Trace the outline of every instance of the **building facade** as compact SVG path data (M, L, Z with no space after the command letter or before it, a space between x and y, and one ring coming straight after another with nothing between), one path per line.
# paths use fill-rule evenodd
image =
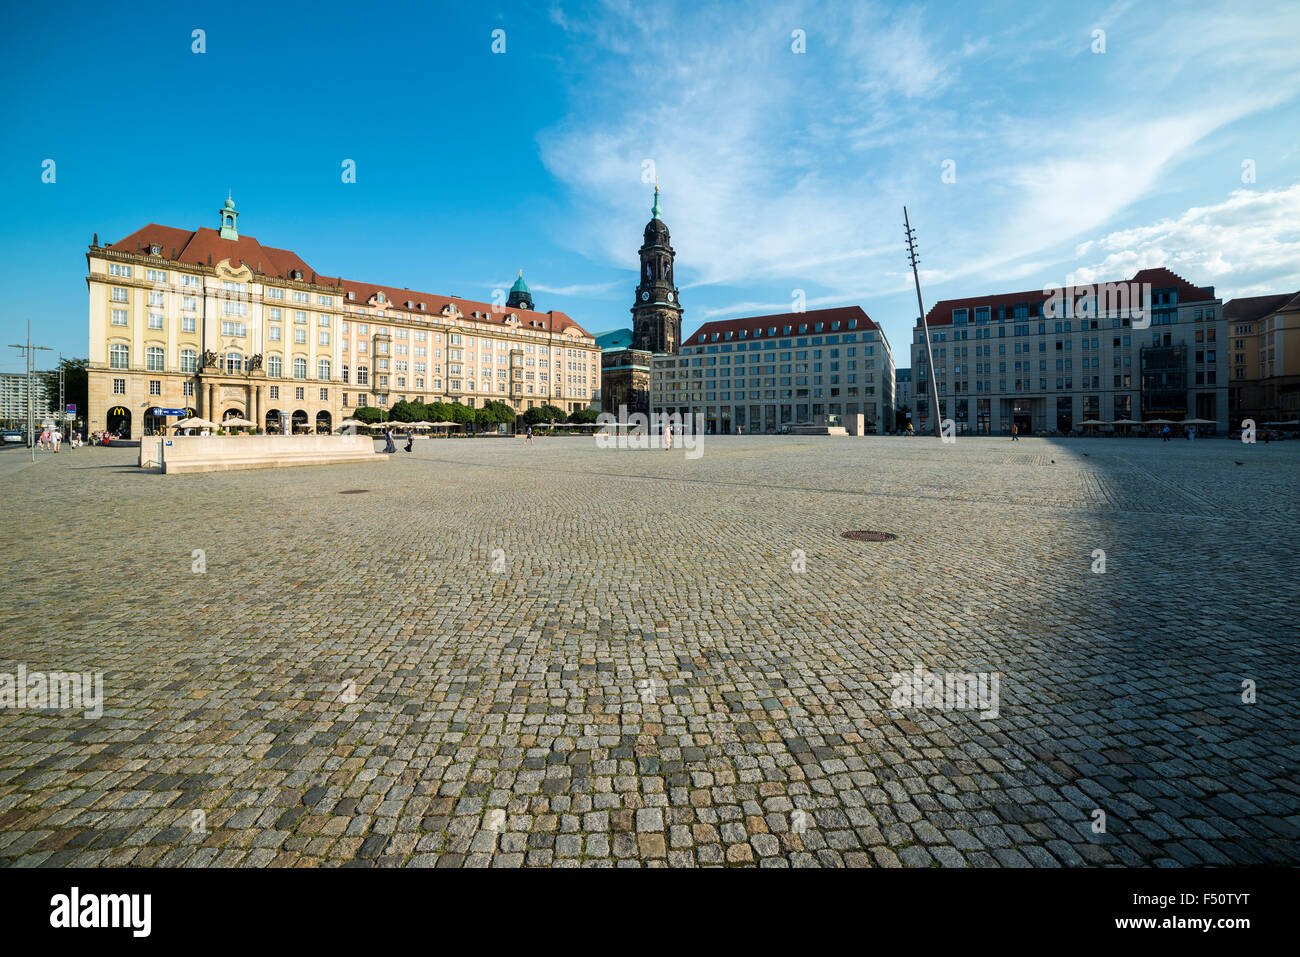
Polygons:
M892 353L883 332L858 305L821 310L709 322L686 339L679 356L657 355L651 359L651 407L654 412L686 416L702 413L707 428L715 433L774 433L791 425L812 424L817 416L864 415L867 432L893 429L894 367Z
M1203 418L1216 422L1220 430L1228 429L1227 325L1213 287L1197 287L1164 268L1142 270L1125 282L1075 288L1076 297L1041 290L940 301L928 312L941 419L952 418L959 434L1005 434L1016 424L1020 432L1067 431L1088 420ZM932 431L930 374L919 320L912 341L913 419L917 431ZM1149 296L1142 315L1130 289Z
M28 398L28 376L24 373L0 373L0 423L7 427L17 427L26 428L29 413ZM31 409L34 423L39 426L54 413L42 378L33 373L31 377L32 400Z
M675 250L671 247L669 231L661 216L659 189L656 184L651 219L644 229L642 246L639 251L640 271L632 309L633 324L631 330L616 330L597 337L602 344L602 377L601 406L603 411L617 415L622 407L628 414L648 412L650 407L650 381L652 357L657 354L676 355L681 345L682 306L673 277Z
M915 411L912 387L912 368L895 369L895 400L894 405L896 414L895 427L903 430L911 420Z
M1230 407L1233 427L1237 427L1245 419L1252 419L1258 426L1268 422L1294 422L1300 419L1300 292L1277 295L1233 299L1223 306L1228 328L1230 369Z
M217 420L239 415L270 431L332 431L359 407L387 407L401 400L458 402L474 407L496 399L520 411L549 402L569 412L588 407L599 389L600 361L594 338L563 312L536 312L522 275L503 306L318 274L294 252L264 245L237 230L239 212L230 198L220 210L220 228L191 231L151 224L114 243L99 244L97 234L87 254L89 305L89 428L139 436L176 420L176 412Z

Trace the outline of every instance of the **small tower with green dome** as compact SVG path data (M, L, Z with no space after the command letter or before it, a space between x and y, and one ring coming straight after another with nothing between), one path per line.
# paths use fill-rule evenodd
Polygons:
M220 238L237 241L239 237L236 226L238 211L228 190L228 197L220 211L221 217Z
M506 303L507 307L534 310L534 304L530 290L522 275L522 269L520 269L518 277L511 289Z

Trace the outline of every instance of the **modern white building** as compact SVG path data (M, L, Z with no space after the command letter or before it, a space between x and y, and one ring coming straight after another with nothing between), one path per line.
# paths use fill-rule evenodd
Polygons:
M28 376L24 373L0 373L0 421L11 426L26 426L28 415ZM43 381L39 376L32 374L31 381L33 397L32 412L35 421L38 425L51 415L52 411Z

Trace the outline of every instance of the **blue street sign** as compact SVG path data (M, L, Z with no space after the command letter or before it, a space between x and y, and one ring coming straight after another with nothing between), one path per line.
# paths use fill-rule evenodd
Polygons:
M180 409L160 408L156 407L152 409L152 414L157 415L186 415L186 409Z

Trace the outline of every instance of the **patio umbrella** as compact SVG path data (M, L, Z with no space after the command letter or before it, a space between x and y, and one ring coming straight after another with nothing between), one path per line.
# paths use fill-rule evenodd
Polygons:
M1218 424L1214 421L1200 418L1184 419L1182 424L1187 425L1213 425Z
M1108 425L1112 423L1099 420L1084 420L1081 424L1082 427L1095 426Z
M217 424L208 420L197 417L190 417L181 420L173 424L171 428L216 428Z
M1133 425L1144 424L1136 420L1130 419L1119 419L1111 421L1110 425Z
M1175 421L1161 418L1146 420L1140 424L1149 425L1167 425L1180 424Z
M354 418L346 418L339 424L344 427L351 426L363 426L368 424Z
M220 425L224 427L245 428L256 428L256 423L241 417L235 416L223 420Z

